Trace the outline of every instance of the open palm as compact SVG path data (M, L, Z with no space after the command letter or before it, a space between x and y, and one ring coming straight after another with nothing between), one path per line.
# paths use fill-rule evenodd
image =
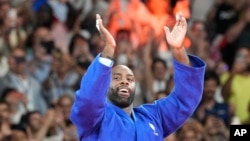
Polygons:
M114 39L110 33L103 25L102 20L99 14L97 14L96 17L96 26L100 34L102 39L105 43L107 46L115 48L116 44Z
M176 21L177 21L174 27L171 32L170 32L169 28L165 26L164 28L166 36L166 39L169 45L173 48L181 48L187 31L187 24L186 20L181 13L178 13L176 16Z

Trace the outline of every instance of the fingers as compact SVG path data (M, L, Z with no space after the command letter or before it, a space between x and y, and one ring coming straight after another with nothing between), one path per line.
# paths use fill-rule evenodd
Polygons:
M96 14L96 26L98 30L99 32L102 26L102 20L99 14Z
M181 11L176 14L176 19L177 25L186 26L187 24L186 20Z
M167 37L170 33L170 31L168 27L166 26L164 26L164 30Z

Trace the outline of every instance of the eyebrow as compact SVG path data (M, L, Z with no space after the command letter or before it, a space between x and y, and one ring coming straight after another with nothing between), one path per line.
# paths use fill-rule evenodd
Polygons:
M119 73L113 73L113 75L117 75L121 76L123 74ZM126 74L126 76L133 76L134 78L134 75L130 74Z

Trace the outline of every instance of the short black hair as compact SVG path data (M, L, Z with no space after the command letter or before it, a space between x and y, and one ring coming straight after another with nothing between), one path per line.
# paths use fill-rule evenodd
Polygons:
M216 81L217 85L220 85L220 79L218 75L215 71L211 70L207 70L205 73L204 80L205 81L212 79Z
M162 63L165 69L167 69L167 65L165 61L166 60L164 60L160 58L154 58L151 66L151 70L154 71L155 67L155 64L159 62L160 63Z
M88 43L89 43L88 39L87 39L80 34L78 33L76 34L74 34L70 41L68 51L70 55L72 55L74 51L75 47L75 43L76 39L80 38L81 39Z
M22 131L23 132L27 135L27 133L25 127L24 127L20 124L13 124L12 126L11 124L11 129L14 130Z
M0 104L4 104L9 105L5 100L1 99L0 100Z
M31 115L36 114L36 113L41 114L40 112L36 111L29 111L29 112L23 115L22 116L20 122L22 127L26 127L28 125Z
M9 88L6 88L2 91L1 98L2 99L4 100L11 92L16 91L18 91L14 88L7 87Z

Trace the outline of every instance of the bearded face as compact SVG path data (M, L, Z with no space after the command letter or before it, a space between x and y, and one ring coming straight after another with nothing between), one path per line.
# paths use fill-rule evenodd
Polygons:
M110 87L108 95L108 100L109 98L110 102L119 107L124 108L130 106L133 102L135 95L135 80L133 72L127 67L122 65L120 65L113 68L112 82Z

